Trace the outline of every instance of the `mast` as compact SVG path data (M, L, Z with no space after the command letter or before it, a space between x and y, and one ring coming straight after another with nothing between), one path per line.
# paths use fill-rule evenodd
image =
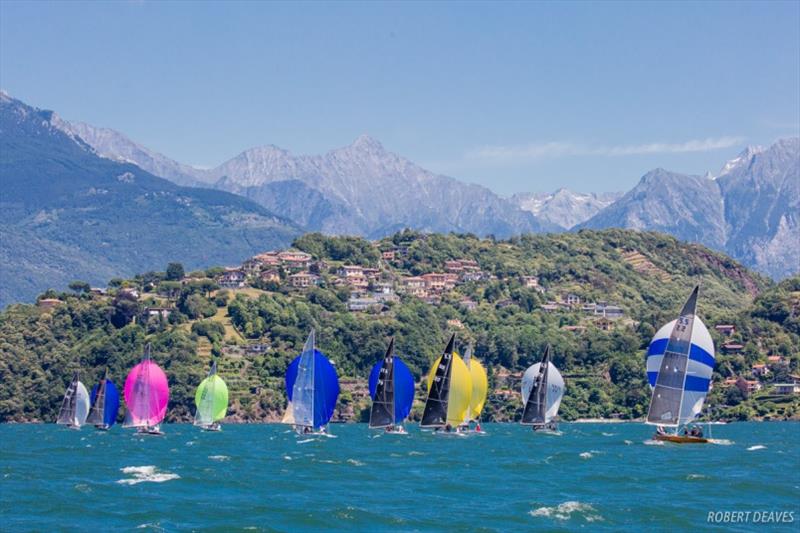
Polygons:
M661 363L652 396L647 417L646 423L651 424L677 428L682 422L680 416L683 400L696 308L699 289L699 284L694 289L684 305L670 335Z
M470 368L471 364L471 360L473 348L472 344L469 344L465 350L463 360L468 369ZM472 404L472 398L470 398L470 402L467 407L467 410L464 417L463 425L468 426L471 420Z
M422 419L420 427L444 427L447 423L447 418L450 384L451 372L455 338L453 333L440 359L435 372L426 401Z
M525 405L523 413L522 424L546 424L547 396L548 378L550 363L550 345L548 344L545 349L544 355L540 365L539 372L535 379Z
M76 407L77 401L77 390L79 379L79 371L74 371L73 378L65 393L56 423L64 425L77 425Z
M87 424L98 425L103 425L106 423L105 418L106 395L108 375L108 368L106 367L104 374L97 386L94 401L90 409L90 413L87 419Z
M389 345L383 359L379 374L370 414L369 428L382 428L394 425L396 423L395 416L395 396L394 373L394 338L392 337Z

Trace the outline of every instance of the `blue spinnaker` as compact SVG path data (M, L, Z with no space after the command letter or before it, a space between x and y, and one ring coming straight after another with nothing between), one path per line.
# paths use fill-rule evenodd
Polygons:
M414 379L410 370L398 356L394 356L394 400L395 422L399 424L408 416L411 410L413 402L415 389ZM383 360L379 360L372 368L369 378L369 386L370 396L374 399L376 391L378 378Z
M313 427L318 428L327 424L332 417L340 390L337 373L335 368L322 352L314 350L313 383ZM300 406L295 403L293 397L293 391L302 354L291 362L286 371L286 389L288 400L292 402L295 413L306 412L307 406ZM298 423L302 422L298 418Z
M106 382L106 393L103 418L103 422L110 427L116 423L117 416L119 408L119 393L112 381L108 380ZM94 404L97 392L98 386L96 383L91 392L91 404Z

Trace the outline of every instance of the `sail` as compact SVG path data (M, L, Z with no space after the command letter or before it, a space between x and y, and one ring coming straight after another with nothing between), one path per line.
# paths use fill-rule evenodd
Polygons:
M124 396L127 407L126 419L123 425L127 427L139 427L154 426L160 423L165 417L169 399L169 390L167 378L162 369L155 363L150 361L149 350L144 356L141 362L134 367L127 376L124 387Z
M85 423L89 413L90 404L88 392L85 387L79 380L79 374L77 371L73 374L73 378L65 393L56 423L66 425L80 426Z
M104 384L105 388L101 422L97 422L87 419L87 423L99 425L113 426L116 422L120 401L119 392L114 383L110 379L106 379L100 382ZM98 390L100 384L96 384L93 388L91 393L92 409L92 413L90 417L94 416L94 407L98 402L97 396Z
M525 403L523 413L522 424L546 424L553 420L557 415L564 392L564 381L560 373L550 359L550 347L547 346L542 361L529 367L523 375L522 384L522 397Z
M76 399L77 385L79 382L79 375L77 371L73 374L73 378L66 390L63 398L62 403L56 423L64 425L76 425Z
M373 366L369 379L369 386L370 394L373 399L373 409L370 416L370 427L384 427L391 424L400 424L409 415L413 403L415 386L413 376L410 370L399 356L393 354L392 358L393 404L393 417L392 422L384 425L373 425L373 413L375 409L375 398L382 398L379 385L381 373L386 357ZM379 420L377 417L374 424L378 424Z
M75 411L75 417L78 425L83 425L87 419L90 407L90 399L88 391L82 382L78 381L77 383L75 399L76 406Z
M470 357L468 365L471 378L472 390L467 417L467 421L472 420L478 420L482 411L487 397L488 389L488 380L486 372L484 368L478 360Z
M119 407L119 393L113 382L108 379L108 369L99 383L94 385L91 392L91 405L89 417L87 419L87 423L99 426L105 425L109 427L115 424Z
M369 428L380 428L394 425L395 421L394 405L395 401L394 380L394 339L392 338L383 359L379 363L379 368L375 386L372 385L373 381L371 372L370 379L370 393L373 400L370 413Z
M226 416L228 404L228 389L226 384L222 378L217 374L217 365L215 360L208 375L200 384L197 389L195 398L196 411L194 425L201 425L205 426L210 425Z
M332 419L339 393L338 377L335 368L322 352L316 350L314 342L314 331L312 330L301 354L291 362L286 372L286 391L292 413L290 417L284 416L284 420L295 425L316 428L326 425Z
M448 424L455 427L463 422L471 399L472 387L470 371L454 350L455 335L453 335L442 355L435 362L428 376L428 393L421 423L421 427L442 427Z
M679 318L663 326L654 336L648 348L646 357L648 380L653 393L646 423L674 427L693 421L700 413L709 389L715 360L715 351L713 341L704 323L695 315L698 292L697 286L684 306Z
M87 421L88 424L99 425L104 425L104 420L106 397L106 393L107 369L103 378L101 378L100 382L93 387L91 393L91 403L90 412Z

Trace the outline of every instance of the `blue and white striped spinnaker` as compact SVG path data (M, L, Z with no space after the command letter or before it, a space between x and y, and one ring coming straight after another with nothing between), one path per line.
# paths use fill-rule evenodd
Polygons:
M695 315L698 289L696 287L684 306L679 318L666 324L655 334L648 348L646 361L648 380L653 392L651 403L647 418L647 423L671 427L677 427L693 421L700 413L709 389L715 360L715 351L713 342L705 324Z

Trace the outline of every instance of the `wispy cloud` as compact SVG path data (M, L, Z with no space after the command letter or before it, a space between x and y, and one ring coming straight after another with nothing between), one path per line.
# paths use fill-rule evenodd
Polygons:
M553 158L569 156L624 156L648 154L673 153L704 152L732 147L743 143L744 138L735 136L726 136L717 138L696 139L678 143L655 142L651 143L604 146L597 146L575 143L558 141L512 146L486 146L478 148L467 153L467 157L477 159L526 159Z

